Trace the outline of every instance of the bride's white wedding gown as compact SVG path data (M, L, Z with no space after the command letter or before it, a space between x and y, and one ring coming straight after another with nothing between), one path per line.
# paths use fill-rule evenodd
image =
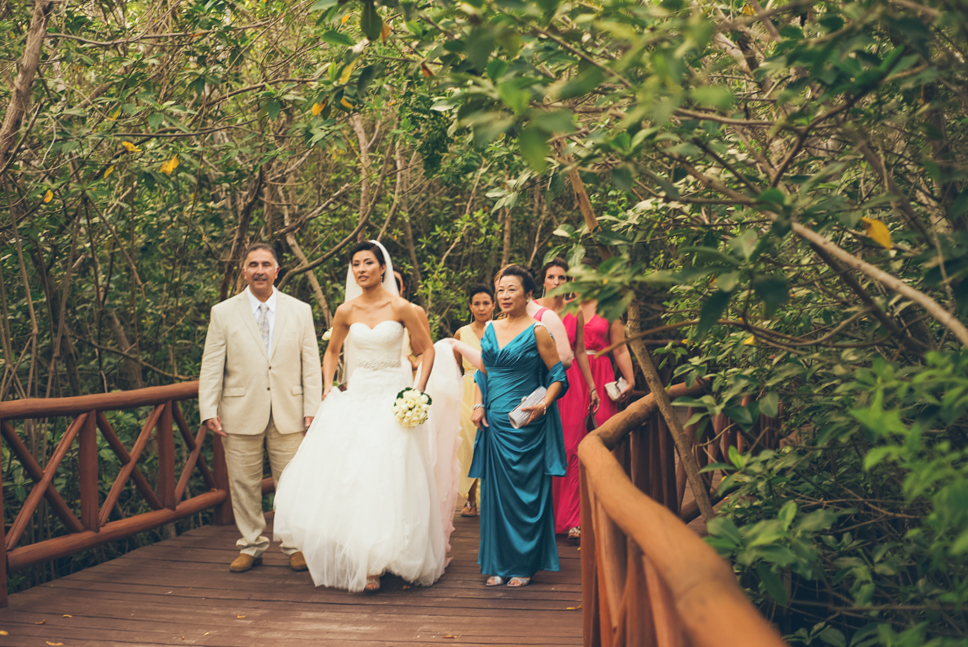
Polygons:
M372 329L359 321L350 326L347 343L353 347L353 369L345 393L335 389L324 400L297 453L280 478L275 499L274 538L302 550L315 585L363 591L367 576L391 572L406 580L423 585L433 584L444 572L456 492L460 381L452 354L441 349L430 379L437 388L427 387L434 399L428 423L407 430L394 419L391 407L399 391L412 383L410 364L401 362L404 327L397 321L383 321Z

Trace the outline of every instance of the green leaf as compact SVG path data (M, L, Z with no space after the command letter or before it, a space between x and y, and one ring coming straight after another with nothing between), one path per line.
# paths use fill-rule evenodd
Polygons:
M758 202L771 203L781 206L785 204L786 197L778 188L769 188L760 194L757 199Z
M364 34L370 41L374 42L378 40L381 34L383 22L373 1L371 0L364 0L360 23L361 29Z
M695 334L697 339L702 339L706 334L718 321L728 305L732 294L716 290L703 304Z
M148 124L151 129L155 129L162 123L164 119L164 115L158 112L154 112L148 116L147 121Z
M968 551L968 530L964 530L952 544L949 551L951 555L959 555L967 551Z
M733 521L727 517L715 517L708 522L707 529L710 535L726 539L736 546L742 546L742 535Z
M756 248L759 238L756 232L751 229L745 229L743 233L729 240L728 243L731 249L740 254L744 259L749 260Z
M721 110L727 110L735 104L736 99L732 91L725 87L714 85L703 85L692 89L690 93L692 100L701 105L715 108Z
M755 569L765 590L776 602L782 606L787 606L789 599L786 589L779 575L773 571L767 563L763 562L756 563Z
M736 468L741 469L745 468L745 460L738 450L735 445L730 445L728 449L728 455L729 459Z
M618 188L624 191L630 191L633 185L633 178L629 169L625 166L617 166L611 170L611 179L613 184Z
M539 129L531 126L528 126L522 130L518 137L518 141L522 154L531 167L537 172L543 172L547 166L546 157L550 154L551 150L547 142L546 134Z
M317 0L309 9L308 11L311 12L321 11L337 4L339 0Z
M834 627L827 626L820 632L819 637L823 642L834 647L847 647L846 639L843 633Z
M752 284L755 293L766 306L767 311L766 316L769 317L781 305L785 303L789 300L789 291L787 283L785 279L777 276L763 275L759 275L753 279Z
M552 111L536 110L531 112L531 123L550 133L569 133L574 131L575 127L572 113L567 110L558 110Z
M581 96L590 92L603 82L605 78L605 73L600 68L592 66L588 68L567 82L558 93L558 98L562 100Z
M280 101L276 99L272 99L266 106L266 110L270 120L274 120L278 116L282 109L282 105Z
M760 413L767 417L774 418L778 415L779 399L779 394L775 391L770 391L763 395L763 396L759 401Z
M352 46L355 44L353 39L347 34L333 30L328 30L317 37L324 42L338 46Z
M788 528L795 517L798 509L795 501L791 500L784 504L778 513L777 518L783 522L784 527Z

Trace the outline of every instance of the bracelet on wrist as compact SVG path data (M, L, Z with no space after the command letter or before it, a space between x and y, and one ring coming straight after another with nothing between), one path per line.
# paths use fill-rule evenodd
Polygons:
M472 409L475 410L479 409L483 409L485 405L482 403L478 403L474 404Z

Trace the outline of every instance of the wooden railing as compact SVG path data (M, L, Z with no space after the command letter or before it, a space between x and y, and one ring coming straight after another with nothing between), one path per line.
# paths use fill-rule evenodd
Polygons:
M216 523L231 523L233 519L229 497L223 450L218 438L214 438L213 465L209 466L201 452L207 429L201 425L193 435L178 403L197 398L198 382L189 382L140 390L55 399L28 399L0 403L0 431L3 441L34 483L9 529L0 524L0 606L7 606L7 574L133 535L214 507ZM13 421L61 418L72 418L45 466L41 466L15 428ZM19 545L42 499L46 499L52 512L62 521L68 533L26 545ZM76 441L78 445L79 515L57 490L54 479L59 466ZM152 408L130 450L126 448L104 413L148 407ZM121 467L110 489L102 499L99 489L98 431L121 462ZM153 511L120 519L109 520L129 479ZM154 488L137 464L151 439L157 455L157 473ZM182 501L194 470L199 471L208 491ZM188 454L180 473L176 475L175 428L179 432ZM0 522L4 519L2 489L0 489Z
M588 435L578 447L581 466L582 563L584 644L588 647L739 647L782 647L784 643L775 629L758 613L739 587L732 569L679 518L692 512L680 509L682 499L676 478L675 449L651 393ZM725 418L714 420L713 431L723 443L741 443L743 436L725 427ZM702 384L690 389L678 384L667 391L673 399L702 392ZM761 438L772 432L773 426L760 420ZM716 450L727 445L709 443L714 457Z

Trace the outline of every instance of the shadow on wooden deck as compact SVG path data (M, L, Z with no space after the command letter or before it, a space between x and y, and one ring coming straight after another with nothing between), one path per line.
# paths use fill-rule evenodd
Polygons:
M381 592L375 595L351 594L339 590L314 588L308 573L293 573L277 544L265 555L264 564L245 574L229 574L228 563L237 555L235 527L203 527L52 582L10 596L10 606L0 612L0 647L93 647L145 645L202 645L212 647L278 647L328 645L581 645L580 554L576 546L560 538L559 547L562 570L558 573L539 573L532 586L514 590L506 587L485 588L477 566L478 520L456 517L451 563L442 579L432 587L404 588L405 583L397 577L384 577Z

